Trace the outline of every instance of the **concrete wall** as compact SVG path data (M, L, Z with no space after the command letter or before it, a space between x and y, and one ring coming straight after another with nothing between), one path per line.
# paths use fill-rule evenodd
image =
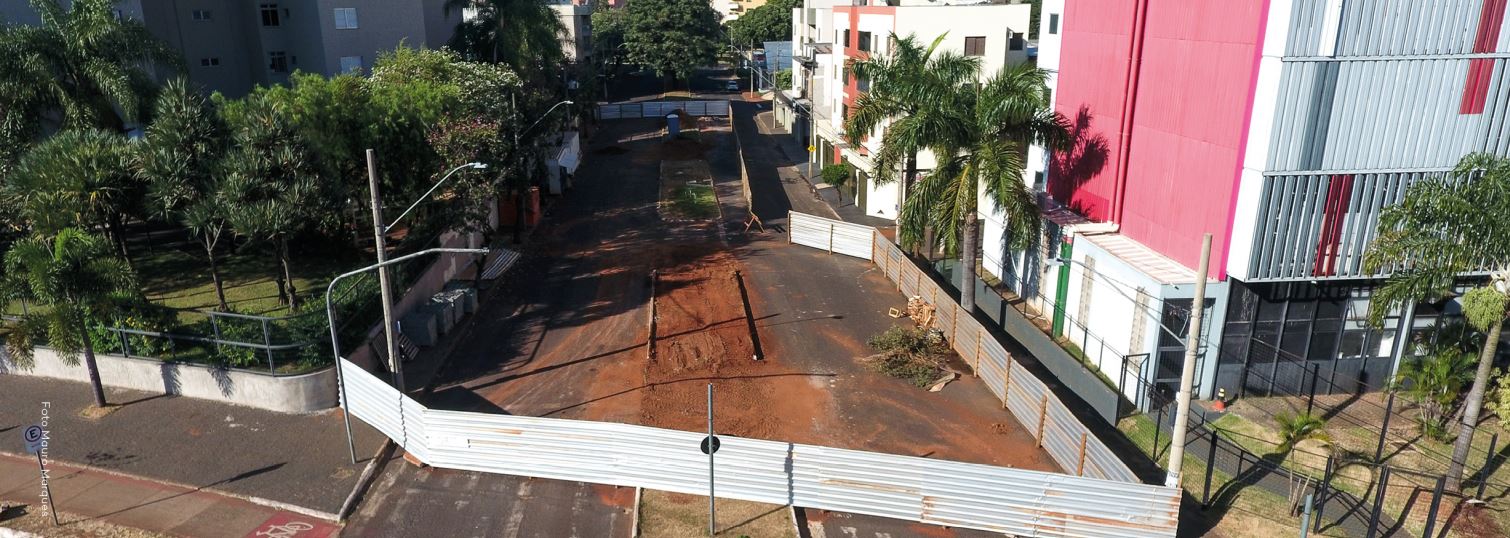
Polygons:
M211 400L287 413L309 413L338 405L335 369L327 368L312 373L290 376L275 376L239 370L219 369L201 365L107 355L97 355L101 381L108 386ZM51 349L37 348L34 353L34 365L28 370L15 365L4 352L0 349L0 374L34 376L88 382L87 370L81 360L69 365Z

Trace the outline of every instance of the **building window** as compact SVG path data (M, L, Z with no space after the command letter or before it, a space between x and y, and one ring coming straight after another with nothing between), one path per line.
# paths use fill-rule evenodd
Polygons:
M1059 27L1060 15L1058 14L1050 14L1049 20L1049 24L1048 33L1052 35L1057 35Z
M985 53L985 42L986 38L982 36L965 37L965 55L970 56L983 56Z
M1024 37L1022 33L1016 32L1011 32L1009 40L1009 49L1014 51L1023 50L1024 46Z
M266 27L276 27L281 25L281 19L277 3L265 3L260 5L260 12L262 25Z
M279 73L287 73L289 69L288 55L283 51L271 51L268 53L269 59L269 68L272 72Z
M217 57L210 57L206 58L201 58L200 62L202 67L218 67L220 64L220 59Z
M870 82L869 78L861 78L857 77L857 90L861 92L868 92L870 87Z
M340 70L343 73L360 73L363 68L361 56L344 56L339 58Z
M859 34L859 41L858 46L859 50L867 53L872 51L872 36L871 32L861 31Z
M850 47L850 40L851 34L850 30L847 29L842 31L842 43L844 47Z
M333 8L335 29L357 29L358 27L356 8Z
M212 12L211 10L192 10L192 19L196 21L209 21L213 19Z

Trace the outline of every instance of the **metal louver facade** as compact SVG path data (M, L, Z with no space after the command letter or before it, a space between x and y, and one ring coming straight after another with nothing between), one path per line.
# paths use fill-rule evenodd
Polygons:
M1364 1L1319 0L1293 2L1278 89L1246 277L1247 281L1355 279L1386 276L1364 272L1362 260L1384 208L1400 201L1411 183L1451 170L1462 156L1476 151L1510 156L1510 31L1507 27L1506 0Z

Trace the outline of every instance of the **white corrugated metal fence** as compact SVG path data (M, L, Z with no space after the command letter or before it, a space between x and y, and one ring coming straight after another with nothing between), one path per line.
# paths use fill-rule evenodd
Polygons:
M709 100L707 101L656 101L621 103L602 103L598 105L599 119L661 118L679 109L692 116L728 116L730 109L728 100Z
M789 212L788 226L790 242L869 260L872 258L872 236L875 228L796 212Z
M1179 492L1175 488L922 458L724 436L717 457L716 491L720 497L880 516L934 524L967 527L1023 536L1101 537L1170 537L1176 533ZM697 448L704 434L624 424L426 409L349 362L341 360L349 411L393 438L425 463L436 467L648 488L693 495L707 491L707 457Z

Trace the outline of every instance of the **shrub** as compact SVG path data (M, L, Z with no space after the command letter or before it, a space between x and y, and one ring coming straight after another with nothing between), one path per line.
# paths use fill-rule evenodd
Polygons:
M893 327L869 339L868 345L880 352L866 359L868 365L879 372L908 381L922 389L941 377L950 352L948 347L939 336L918 328Z
M821 177L822 181L837 188L842 186L848 183L853 174L853 167L847 163L840 163L825 167L821 171Z

